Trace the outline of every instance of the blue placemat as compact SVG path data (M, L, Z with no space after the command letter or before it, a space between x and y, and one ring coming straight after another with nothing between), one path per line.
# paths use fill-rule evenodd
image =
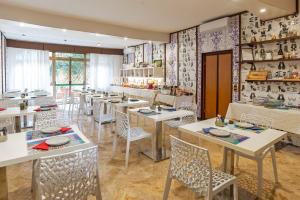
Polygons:
M58 132L50 133L43 133L40 131L33 130L31 131L26 132L26 138L27 142L29 140L33 140L41 138L45 138L54 136L59 135L71 133L75 132L72 129L68 131L63 133L59 131Z
M201 133L208 135L208 134L213 137L215 137L221 140L234 144L238 144L248 139L249 139L249 137L241 135L234 133L229 132L230 134L230 136L226 137L219 137L209 134L210 130L214 129L218 129L217 128L211 127L207 128L203 128L203 133L201 130Z

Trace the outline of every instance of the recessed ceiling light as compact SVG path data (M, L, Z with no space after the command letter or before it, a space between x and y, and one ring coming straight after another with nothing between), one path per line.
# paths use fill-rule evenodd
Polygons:
M126 37L124 37L124 40L127 41L129 39Z
M19 26L24 27L25 25L25 23L21 22L20 21Z
M101 47L101 43L97 43L98 48L100 45Z
M148 41L149 44L152 44L152 41Z
M66 32L67 30L66 29L62 29L62 32Z
M261 8L259 12L261 13L265 13L267 11L266 8Z

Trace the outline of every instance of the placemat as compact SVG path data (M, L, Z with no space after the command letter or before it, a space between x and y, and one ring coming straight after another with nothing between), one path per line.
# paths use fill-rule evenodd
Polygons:
M238 144L248 139L249 139L249 137L241 135L234 133L229 132L230 134L230 136L228 137L219 137L209 134L209 131L212 129L217 129L213 127L208 127L210 128L203 128L203 131L198 131L201 133L206 135L210 135L211 137L215 137L221 140L234 144Z
M243 130L248 130L258 134L266 130L267 128L260 127L258 126L254 126L251 128L243 128L236 125L234 125L235 128Z
M70 134L65 136L66 137L70 138L70 142L64 145L55 147L50 147L49 145L49 150L57 149L62 148L73 146L81 144L83 144L86 142L80 138L79 135L75 134ZM33 149L31 148L41 143L46 141L47 139L42 138L39 140L31 141L27 142L27 147L28 151L41 151L39 150Z
M54 136L59 135L70 133L73 133L74 132L72 129L68 131L63 133L64 132L57 131L59 132L51 133L43 133L40 131L33 130L31 131L26 132L26 138L27 142L29 140L33 140L41 138L45 138Z
M161 114L160 112L153 111L150 113L145 113L138 111L140 113L144 115L149 116Z

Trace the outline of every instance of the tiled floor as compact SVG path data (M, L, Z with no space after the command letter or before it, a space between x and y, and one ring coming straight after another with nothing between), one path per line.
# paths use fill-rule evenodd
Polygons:
M155 163L151 160L143 155L138 155L136 145L133 145L130 157L129 167L126 171L124 166L125 150L125 143L120 140L118 150L115 158L112 158L112 138L106 126L104 141L99 146L99 162L101 181L101 188L103 200L160 200L162 197L169 161L167 160ZM275 186L270 156L264 160L264 190L263 199L278 200L300 200L300 148L292 146L286 146L276 152L280 185ZM17 165L8 167L9 195L9 200L27 200L31 199L31 194L30 190L31 184L31 171L32 163L28 162ZM256 187L256 174L257 172L255 162L242 158L240 158L239 169L234 170L239 181L239 199L244 200L250 200L255 199ZM174 200L181 200L194 199L194 194L179 183L174 181L171 188L169 199ZM209 143L203 142L203 146L209 149L212 162L214 166L218 167L221 161L222 151L222 147ZM80 123L83 131L86 135L90 137L90 118L85 118L84 122ZM198 144L197 138L183 135L184 139L193 143ZM152 124L147 124L146 128L151 132ZM151 143L145 141L143 147L145 147ZM221 196L216 199L228 199ZM76 123L77 119L72 122Z

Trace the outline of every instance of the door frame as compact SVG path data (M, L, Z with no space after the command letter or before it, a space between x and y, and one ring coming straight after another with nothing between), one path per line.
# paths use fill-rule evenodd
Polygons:
M205 119L205 93L206 85L205 81L206 73L206 56L215 55L217 56L217 63L218 65L217 70L219 70L219 59L218 55L225 54L231 54L231 78L231 87L230 85L231 91L231 95L230 93L231 98L231 102L232 102L232 98L233 82L232 77L233 79L233 68L232 70L233 64L233 50L225 50L223 51L218 51L214 52L202 53L202 67L201 78L202 76L201 85L202 83L201 92L201 118L202 120ZM218 92L219 88L219 71L217 71L217 90ZM218 111L218 100L216 107ZM218 98L218 94L219 95L217 91L217 98Z

